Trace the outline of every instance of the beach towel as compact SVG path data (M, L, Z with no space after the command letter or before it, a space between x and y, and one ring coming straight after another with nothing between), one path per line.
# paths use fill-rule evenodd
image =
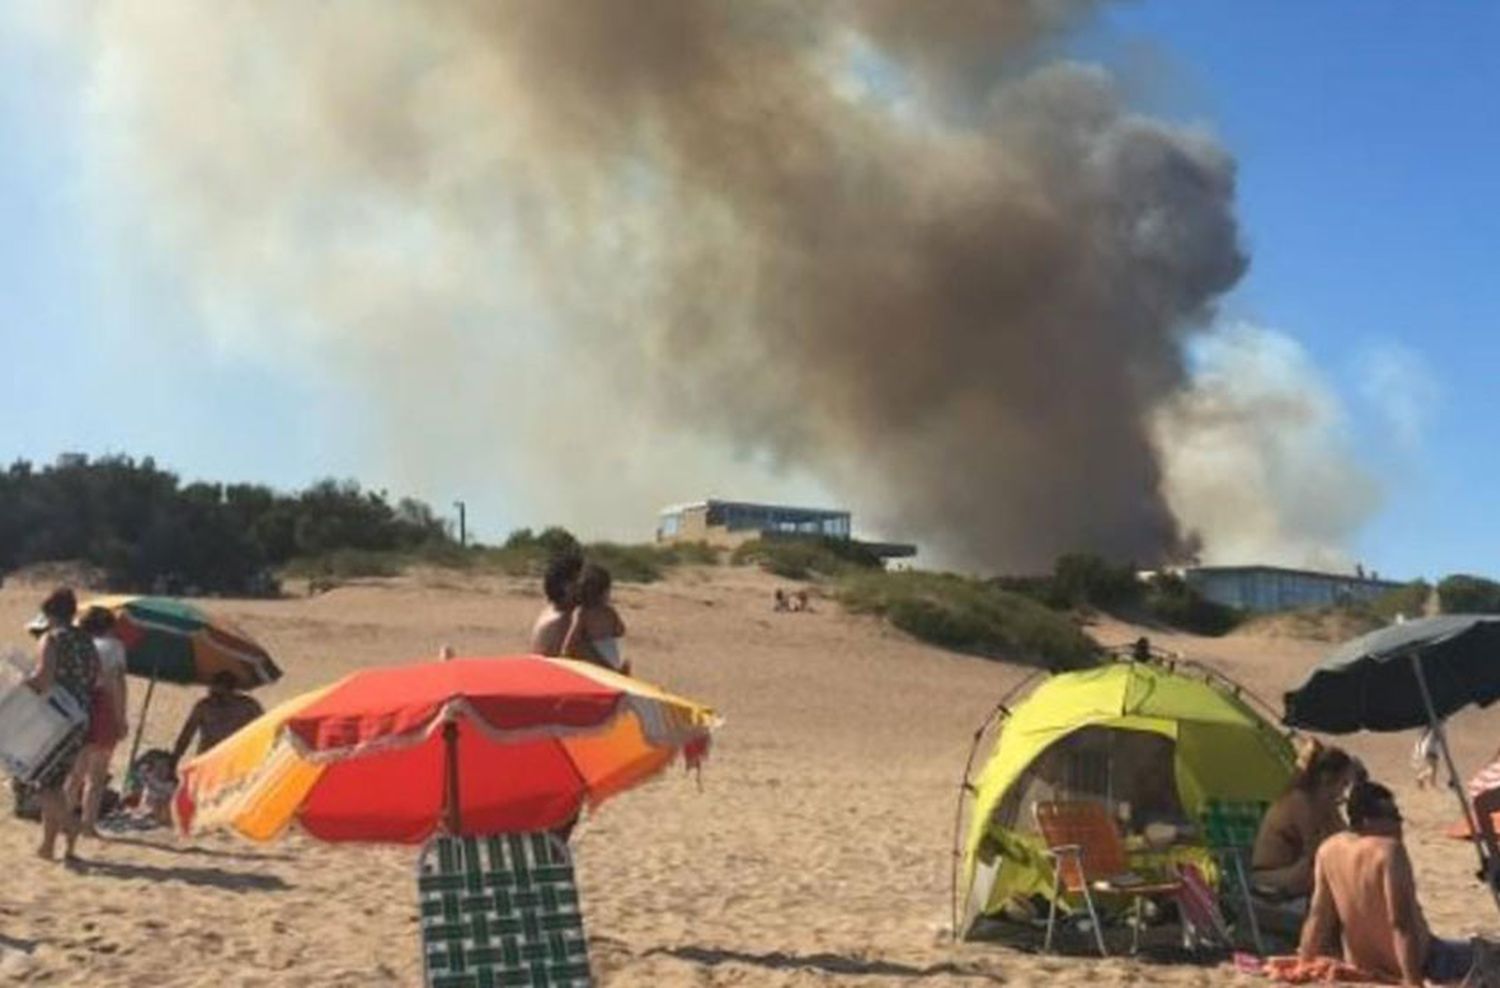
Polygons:
M430 988L489 988L493 986L545 986L549 988L588 988L592 983L577 889L567 845L549 832L469 838L437 837L425 846L420 859L418 879L426 984Z
M1390 984L1397 983L1380 975L1365 971L1340 959L1327 957L1321 957L1305 960L1297 956L1282 956L1267 959L1262 972L1270 979L1289 984L1340 983Z

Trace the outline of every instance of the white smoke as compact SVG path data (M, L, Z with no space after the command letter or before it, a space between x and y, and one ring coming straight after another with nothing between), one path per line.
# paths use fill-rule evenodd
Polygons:
M1349 565L1348 545L1380 504L1380 487L1355 456L1343 402L1300 344L1286 334L1239 322L1198 341L1192 385L1163 405L1156 418L1155 432L1163 464L1168 500L1179 520L1201 540L1204 563L1260 562L1296 566L1344 568Z
M1400 452L1411 453L1419 449L1441 396L1436 376L1423 356L1409 346L1389 341L1372 346L1361 355L1358 369L1360 394L1376 413L1382 426Z

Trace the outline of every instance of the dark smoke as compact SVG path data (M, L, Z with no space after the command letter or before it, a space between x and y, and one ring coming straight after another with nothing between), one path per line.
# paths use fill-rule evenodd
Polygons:
M547 408L588 409L588 429L552 411L535 448L555 457L561 436L584 431L595 448L635 438L644 409L655 429L685 429L815 476L893 534L917 537L952 561L1002 569L1043 565L1060 552L1083 548L1148 564L1180 552L1186 535L1169 510L1150 424L1154 410L1188 384L1182 349L1245 269L1234 213L1234 162L1208 136L1131 114L1105 71L1052 58L1050 47L1094 5L1080 2L844 0L822 4L632 0L336 4L146 15L141 4L101 3L92 17L101 64L129 63L127 123L171 240L206 282L276 298L339 345L380 355L340 361L346 367L436 366L422 381L465 378L479 353L501 365L518 363L492 284L507 277L533 281L558 329ZM363 270L347 239L403 240L406 219L445 262L441 276L382 257ZM548 491L612 483L596 457L530 475ZM614 506L639 520L657 505L712 489L700 470L697 490L620 490ZM492 399L457 394L454 413L495 415ZM444 329L459 321L490 326L482 344ZM308 239L309 215L353 230ZM272 259L279 244L301 269L295 277ZM364 289L393 304L359 303Z

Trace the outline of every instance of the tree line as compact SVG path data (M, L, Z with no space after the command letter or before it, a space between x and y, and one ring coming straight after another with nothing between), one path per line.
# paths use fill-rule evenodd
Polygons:
M262 594L275 593L274 570L297 558L314 557L342 550L403 551L453 542L447 526L425 503L407 497L392 503L384 492L365 490L355 481L322 480L299 492L285 493L259 484L186 483L148 458L65 456L41 468L21 459L0 473L0 571L7 572L39 562L80 561L98 569L109 589L134 592Z

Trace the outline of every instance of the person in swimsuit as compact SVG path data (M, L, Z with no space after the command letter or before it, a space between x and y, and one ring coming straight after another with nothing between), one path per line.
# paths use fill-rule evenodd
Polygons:
M576 553L564 553L549 561L543 580L543 590L547 601L533 625L530 643L531 653L549 657L558 657L564 655L563 646L571 621L575 585L583 566L583 559Z
M37 855L48 861L55 858L57 837L62 834L65 841L65 860L74 862L79 826L65 792L64 787L85 744L89 729L87 713L99 674L99 658L91 637L71 624L78 606L72 589L60 587L47 597L41 609L48 628L39 641L39 656L36 671L26 682L27 687L44 696L55 689L66 691L84 712L83 721L64 740L52 765L33 782L41 808L43 835Z
M127 734L126 706L127 702L127 659L124 645L114 634L115 616L108 608L89 607L78 623L78 627L92 638L100 663L100 673L90 712L90 728L86 744L78 759L68 785L69 800L73 805L81 807L81 831L84 836L98 837L97 823L108 782L110 762L117 743Z
M629 674L631 666L622 658L619 640L626 634L623 620L610 602L612 579L608 569L594 564L583 567L577 583L575 597L576 602L562 647L562 655L592 662L618 672Z
M1318 746L1311 753L1289 787L1273 804L1262 821L1254 845L1252 857L1253 882L1258 888L1281 898L1296 899L1308 896L1312 892L1314 859L1318 848L1328 837L1345 829L1346 825L1340 809L1340 799L1361 773L1359 764L1340 748Z
M172 753L172 762L175 766L185 753L195 734L198 735L197 754L204 753L264 713L261 703L239 691L237 680L231 672L219 672L212 678L208 694L195 704L178 737Z

